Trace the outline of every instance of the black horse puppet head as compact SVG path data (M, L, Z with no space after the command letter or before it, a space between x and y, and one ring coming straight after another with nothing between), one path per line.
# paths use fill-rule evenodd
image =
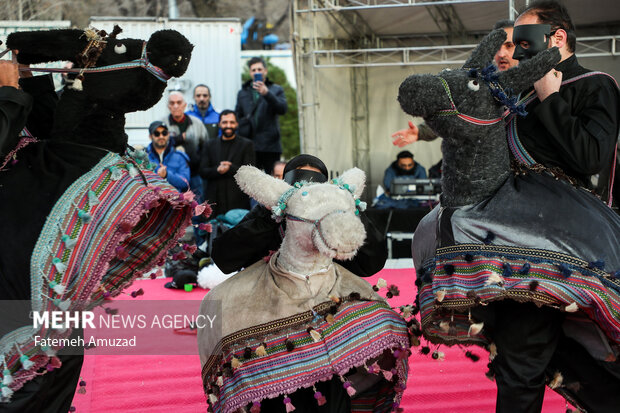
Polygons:
M429 126L442 138L443 165L442 190L442 206L460 206L478 202L493 194L510 173L509 150L506 138L504 116L507 110L517 115L525 115L524 109L517 104L517 95L532 86L534 82L542 77L560 61L560 54L557 48L548 49L504 72L498 72L493 63L493 57L507 37L503 28L492 32L484 38L461 69L451 70L447 69L436 75L425 74L408 76L400 86L398 100L403 110L410 115L423 117Z
M162 30L154 33L148 41L137 39L117 39L120 28L116 27L109 37L105 32L89 29L84 31L75 29L12 33L7 40L7 48L19 51L18 63L29 64L56 61L72 61L75 68L82 69L72 86L65 90L56 110L52 139L66 140L96 146L117 152L124 152L128 140L124 132L124 114L131 112L148 109L158 102L164 92L168 78L181 76L187 69L193 47L184 36L173 30Z

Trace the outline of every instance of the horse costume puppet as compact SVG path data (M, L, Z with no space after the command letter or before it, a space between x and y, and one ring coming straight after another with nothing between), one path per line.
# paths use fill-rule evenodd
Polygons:
M187 68L193 46L178 32L171 30L158 31L147 40L114 38L120 29L116 28L112 35L92 30L62 30L14 33L8 37L7 46L19 50L18 61L25 64L71 60L79 72L72 88L66 88L56 108L53 128L48 139L23 138L0 143L7 158L0 173L0 224L5 242L0 250L0 300L31 300L33 311L78 311L91 308L106 298L117 295L136 278L164 260L167 250L175 245L189 223L195 204L191 193L182 194L152 171L145 152L128 149L124 113L150 108L161 98L169 77L182 75ZM7 333L0 339L0 357L2 376L2 397L5 402L28 381L58 367L57 347L35 345L34 336L44 339L69 337L71 329L34 328L30 323Z
M557 171L538 165L528 167L511 163L504 118L516 121L525 109L513 95L524 91L556 65L561 58L557 48L548 49L504 72L497 72L491 60L505 38L504 30L496 30L485 38L460 70L444 70L438 75L412 75L400 85L398 99L404 111L412 116L420 116L442 137L443 169L441 202L417 227L413 242L413 256L417 275L418 295L423 333L431 342L449 344L475 344L495 349L487 337L482 315L489 303L508 300L551 307L567 314L563 326L565 334L580 342L596 360L615 361L620 343L620 217L588 190L574 186ZM566 396L571 386L559 386L555 386ZM566 366L556 366L561 373Z
M266 260L260 261L211 290L203 300L200 314L209 314L220 302L222 311L221 339L206 329L199 329L198 336L203 382L210 411L223 413L243 411L256 412L354 412L363 411L386 412L396 409L406 384L410 340L405 322L368 283L333 262L332 258L351 259L364 241L365 231L355 209L363 205L358 198L364 187L364 173L355 167L329 183L297 182L292 186L251 166L242 166L235 177L242 190L262 204L272 209L277 217L287 219L286 233L279 251Z

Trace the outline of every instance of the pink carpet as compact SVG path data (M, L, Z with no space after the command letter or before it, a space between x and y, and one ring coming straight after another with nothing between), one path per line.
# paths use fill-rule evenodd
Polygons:
M199 356L131 356L98 355L86 356L81 375L86 382L87 394L76 394L73 403L77 412L206 412L206 407L200 376ZM464 356L464 350L442 346L440 350L445 353L445 361L437 361L428 356L419 355L414 347L414 354L410 359L410 368L408 386L401 405L405 412L441 413L458 412L490 413L494 411L495 399L495 385L485 377L487 354L478 348L472 350L482 358L476 364ZM129 291L143 288L145 294L135 299L159 300L200 300L205 294L205 290L197 289L191 292L164 289L162 285L170 279L137 280ZM415 295L414 274L413 269L385 270L366 280L374 284L379 276L391 284L399 285L401 295L389 301L394 306L412 303ZM548 413L564 412L567 407L563 398L547 389L543 412ZM134 299L124 295L120 299Z

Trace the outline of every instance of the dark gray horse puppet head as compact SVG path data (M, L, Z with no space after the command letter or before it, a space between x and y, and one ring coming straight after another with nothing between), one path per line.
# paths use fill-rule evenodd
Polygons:
M25 64L59 61L72 61L75 68L88 68L77 76L79 80L72 87L66 88L58 104L54 119L54 127L51 135L53 139L69 140L92 145L122 153L126 146L126 136L124 132L124 114L135 111L148 109L160 100L166 87L166 80L170 77L177 77L185 73L189 63L193 46L183 35L173 30L161 30L153 33L149 40L115 38L121 30L117 25L111 34L93 29L82 30L72 29L13 33L7 37L7 48L19 50L18 61ZM122 70L111 70L123 66ZM136 66L141 61L143 66Z
M461 69L451 70L447 69L436 75L425 74L409 76L400 86L398 100L403 110L410 115L423 117L428 125L439 135L443 137L442 148L443 155L442 206L460 206L479 202L492 194L510 173L509 149L506 141L504 115L510 112L525 115L524 109L518 106L516 96L532 86L534 82L542 77L560 61L560 54L557 48L552 48L538 54L530 60L520 62L519 66L500 73L493 64L493 57L505 40L506 34L502 28L492 32L484 38Z

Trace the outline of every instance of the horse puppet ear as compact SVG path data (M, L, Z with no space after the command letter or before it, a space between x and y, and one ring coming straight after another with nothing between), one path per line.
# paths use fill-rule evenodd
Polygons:
M470 57L463 66L463 68L472 69L481 69L486 67L493 62L495 55L505 41L507 36L506 32L502 29L495 29L482 39L482 40L472 53Z
M252 166L245 165L240 167L235 175L235 179L241 190L248 195L264 206L270 208L277 205L281 195L292 187L283 180L275 178Z
M346 171L338 178L342 183L348 185L355 198L359 198L362 194L365 187L365 173L360 169L355 167Z
M83 30L73 29L62 29L60 30L54 30L23 32L19 32L11 33L7 38L6 44L8 49L15 50L19 50L17 57L18 62L22 64L32 64L56 61L71 61L75 63L77 55L85 49L88 43L88 39Z
M532 58L525 60L521 60L517 66L499 73L499 81L505 90L511 90L512 94L516 95L533 86L534 82L540 79L560 62L561 56L557 47L553 47L536 54Z

